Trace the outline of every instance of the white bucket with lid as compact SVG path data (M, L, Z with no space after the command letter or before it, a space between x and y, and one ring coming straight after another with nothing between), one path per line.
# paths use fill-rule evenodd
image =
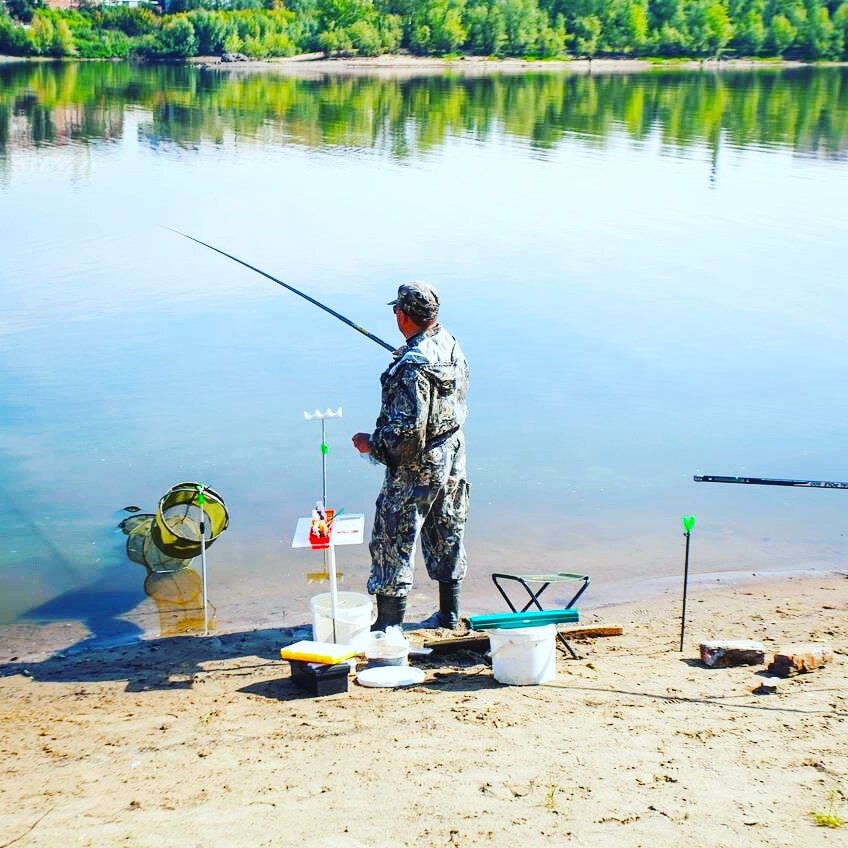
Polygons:
M335 630L335 640L333 636L333 627L331 597L330 593L324 593L311 597L310 603L313 625L313 637L316 642L332 642L348 644L360 649L371 629L373 604L371 596L359 593L340 591L337 595Z
M544 683L554 679L556 672L556 627L552 624L511 629L501 628L489 630L493 676L501 683L513 685L531 685Z

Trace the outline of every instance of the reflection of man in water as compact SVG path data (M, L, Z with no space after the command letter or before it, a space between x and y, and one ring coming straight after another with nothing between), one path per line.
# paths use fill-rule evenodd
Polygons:
M438 322L439 298L435 290L422 282L402 284L393 305L398 328L407 342L394 353L393 361L381 377L382 403L373 434L359 433L353 436L354 447L386 466L385 478L377 501L370 550L373 563L367 589L377 597L378 616L372 630L402 623L413 579L414 549L419 534L428 575L439 583L438 625L451 628L458 624L460 589L467 565L463 539L469 501L464 434L461 429L467 415L468 364L458 343Z

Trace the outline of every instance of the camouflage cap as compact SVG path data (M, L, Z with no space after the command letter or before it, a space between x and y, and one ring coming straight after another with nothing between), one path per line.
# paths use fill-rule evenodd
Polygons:
M424 282L409 282L399 286L397 298L388 304L400 309L419 324L427 324L436 319L439 309L439 296L436 290Z

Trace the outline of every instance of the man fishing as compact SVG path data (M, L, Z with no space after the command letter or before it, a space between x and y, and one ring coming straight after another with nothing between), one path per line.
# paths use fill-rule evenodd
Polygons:
M420 534L422 552L429 577L439 583L439 610L434 623L453 629L458 625L461 584L468 567L463 539L469 500L463 427L467 414L468 364L458 342L438 323L439 295L425 283L413 282L400 285L396 299L391 301L398 327L407 342L393 353L393 361L381 376L382 394L381 407L373 433L356 433L352 440L356 449L387 467L378 498L370 547L372 566L367 585L369 593L376 595L378 615L371 630L402 624L413 579L415 543Z

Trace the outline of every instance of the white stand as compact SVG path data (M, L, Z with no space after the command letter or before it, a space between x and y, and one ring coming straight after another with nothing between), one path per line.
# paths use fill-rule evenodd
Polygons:
M202 597L204 616L204 636L208 636L208 608L207 585L206 555L205 534L204 523L202 519L200 524L201 532L201 560L202 582ZM201 506L201 515L204 515L203 511Z
M328 559L331 605L331 615L333 627L333 642L337 642L335 630L338 609L337 602L337 578L335 554L335 546L361 544L364 539L364 514L339 514L331 523L329 545L314 545L309 538L309 533L312 521L311 517L299 518L292 543L292 548L310 548L327 552Z
M208 621L208 606L207 583L206 552L206 547L205 536L206 528L205 523L206 519L206 515L201 501L196 504L199 511L199 530L201 550L202 599L203 604L204 624L204 636L209 636ZM202 488L199 493L202 495Z
M308 421L320 420L321 424L322 482L322 498L321 503L324 509L328 507L327 490L327 479L326 460L329 449L326 440L326 434L325 419L340 419L344 415L341 405L334 411L329 407L323 412L317 408L312 414L304 410L304 419ZM323 548L323 562L325 571L328 571L328 550ZM331 592L335 611L335 588L331 586ZM335 619L333 625L335 634Z

